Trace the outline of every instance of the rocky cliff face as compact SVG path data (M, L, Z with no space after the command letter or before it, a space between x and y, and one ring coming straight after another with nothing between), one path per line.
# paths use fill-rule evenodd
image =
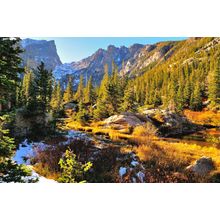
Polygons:
M49 70L54 70L56 66L61 65L62 63L57 53L57 51L56 46L54 41L39 40L27 39L29 38L22 40L21 45L22 47L25 51L21 55L21 56L23 60L23 65L35 69L39 65L41 61L45 63L46 68Z

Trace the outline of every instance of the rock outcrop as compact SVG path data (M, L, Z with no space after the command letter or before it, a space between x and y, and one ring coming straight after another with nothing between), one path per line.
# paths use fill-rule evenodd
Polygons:
M149 110L143 110L143 114L144 114L154 122L158 129L158 131L161 135L166 137L170 136L174 136L192 133L202 129L202 126L196 125L189 121L186 117L182 115L168 110L151 109Z
M131 113L125 113L118 115L114 115L108 118L103 121L105 127L109 127L119 129L123 129L127 127L135 127L141 125L143 125L145 122L141 120L135 114Z
M212 159L213 158L203 156L203 157L199 158L201 159L196 160L194 164L187 167L186 169L192 171L197 174L203 176L207 175L209 173L213 170L215 169L214 163Z
M47 132L47 126L49 126L49 122L53 119L51 114L47 113L46 116L42 114L36 114L34 115L30 113L32 112L27 112L23 109L18 109L16 112L15 123L14 128L15 126L14 132L14 136L21 137L26 137L33 134L38 133L36 134L40 135Z
M195 132L203 128L202 127L202 126L194 124L191 122L184 116L177 113L166 110L152 109L150 110L143 110L143 113L141 114L128 113L128 112L118 115L114 115L108 118L103 121L103 126L118 130L129 128L134 128L138 126L145 125L146 125L146 123L150 124L157 129L157 133L161 136L165 137L169 137L187 134Z

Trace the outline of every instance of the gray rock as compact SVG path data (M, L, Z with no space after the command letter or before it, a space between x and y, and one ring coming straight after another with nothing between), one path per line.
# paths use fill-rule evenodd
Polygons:
M130 126L131 127L139 126L144 124L144 122L139 119L135 114L129 113L125 113L118 115L114 115L104 120L104 124L106 127L111 126L119 128L117 129L122 129Z
M186 169L192 171L197 174L203 176L209 173L213 170L215 169L214 163L212 159L213 158L203 156L199 159L195 161L195 163L187 167Z
M155 109L145 109L144 111L143 109L143 114L152 119L157 126L159 133L163 136L173 136L186 134L195 132L203 128L199 125L196 125L191 122L183 115L173 112L174 111ZM161 121L157 121L157 119L153 118L156 116L154 115L159 115L161 119Z
M45 128L45 131L41 129L41 127L49 125L49 121L50 123L53 119L52 114L48 113L46 113L46 118L44 114L33 114L32 116L31 112L29 112L22 108L16 110L15 122L14 127L14 135L17 137L21 136L22 137L27 137L27 136L32 134L34 129L34 131L42 132L40 131L45 132L46 130Z

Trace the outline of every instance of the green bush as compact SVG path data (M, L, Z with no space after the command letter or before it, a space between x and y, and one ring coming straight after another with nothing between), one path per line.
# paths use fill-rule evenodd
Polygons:
M59 164L62 171L61 173L61 177L58 180L58 182L65 183L74 183L81 182L79 183L86 182L86 180L84 180L84 174L92 167L92 163L90 162L85 163L87 164L83 164L77 161L76 159L76 155L69 149L67 149L63 157L63 158L60 159Z

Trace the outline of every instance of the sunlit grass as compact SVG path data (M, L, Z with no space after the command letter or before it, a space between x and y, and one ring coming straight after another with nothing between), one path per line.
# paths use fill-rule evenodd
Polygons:
M209 111L207 110L199 112L189 110L185 110L184 113L184 114L188 119L197 124L204 125L220 126L220 112Z
M218 172L220 169L220 149L210 146L211 147L200 146L195 144L183 143L175 143L164 141L160 139L156 136L156 129L143 126L139 126L134 129L133 133L129 134L121 133L120 130L115 130L111 128L105 128L102 123L94 123L89 126L83 126L74 121L68 123L68 128L78 130L89 131L94 134L105 135L109 137L113 141L121 141L122 139L126 140L134 146L133 148L128 148L124 147L120 150L123 152L129 152L133 150L135 151L137 155L141 160L146 161L157 158L160 162L164 164L168 163L183 164L187 165L191 164L195 161L203 156L211 157L215 163Z
M220 149L213 147L209 146L211 147L200 146L195 144L181 143L171 143L164 141L156 141L155 143L162 149L168 154L175 158L177 158L183 161L188 162L193 162L198 159L202 157L202 156L211 157L215 163L217 170L220 171Z
M107 128L103 127L100 126L104 123L100 122L93 123L89 126L86 126L82 125L79 123L75 121L71 121L67 123L67 128L69 129L73 129L81 131L90 132L95 135L104 135L109 136L110 139L114 141L118 141L120 139L127 139L131 138L131 135L127 134L126 134L125 130L115 130L111 128Z
M59 177L60 176L58 172L52 172L49 168L48 166L41 164L43 163L38 163L36 164L35 164L33 169L42 176L48 179L50 179L57 180Z

